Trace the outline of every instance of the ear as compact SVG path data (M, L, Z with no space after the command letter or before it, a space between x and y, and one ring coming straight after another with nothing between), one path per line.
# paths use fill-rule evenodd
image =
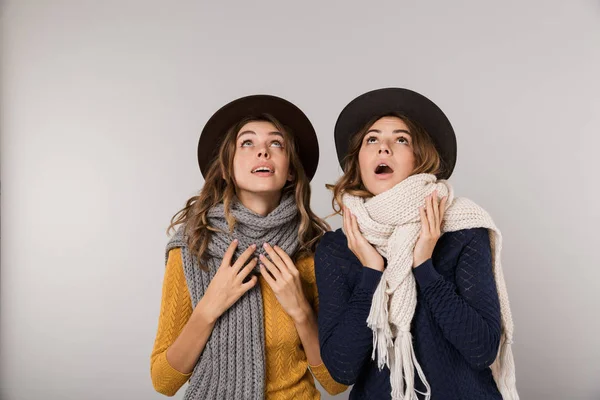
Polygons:
M294 180L295 176L293 172L293 171L290 170L288 173L287 181L290 182L292 182Z

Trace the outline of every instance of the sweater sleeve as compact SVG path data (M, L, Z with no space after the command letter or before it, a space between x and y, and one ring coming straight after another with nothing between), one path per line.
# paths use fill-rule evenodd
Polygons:
M492 265L492 259L489 235L487 229L474 229L464 231L472 234L464 246L458 258L455 273L455 284L446 280L437 272L431 258L413 270L425 301L425 306L429 309L447 340L460 352L472 368L481 369L489 367L496 358L500 340L501 328L500 307Z
M383 273L369 268L363 267L347 247L345 236L339 231L327 233L318 245L315 257L315 269L319 300L319 337L321 349L321 356L331 375L337 382L347 385L355 384L364 364L371 358L373 347L373 333L366 323L374 293ZM350 280L354 281L351 286Z
M153 385L156 391L167 396L173 396L190 378L191 374L184 374L174 369L169 363L166 356L167 350L180 334L192 314L192 305L183 269L181 250L177 248L169 252L163 283L161 306L156 337L151 357L151 377Z
M318 316L319 309L319 300L316 281L313 257L307 257L300 261L299 269L304 272L303 275L303 282L305 285L305 291L313 309ZM315 366L308 365L313 375L325 390L331 395L336 395L343 392L347 389L347 386L336 382L332 377L324 363Z

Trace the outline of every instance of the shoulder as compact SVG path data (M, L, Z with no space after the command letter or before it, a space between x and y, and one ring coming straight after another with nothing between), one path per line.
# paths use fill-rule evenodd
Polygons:
M489 241L489 230L486 228L471 228L469 229L463 229L451 232L447 232L442 236L445 240L457 245L466 245L473 241L485 240Z
M168 250L168 260L177 260L177 259L181 260L182 255L181 254L181 247L175 247Z
M187 238L185 235L185 226L182 224L177 227L174 234L170 237L167 243L166 248L166 252L167 260L172 250L188 246L187 245Z
M321 241L322 243L325 239L327 241L331 241L343 243L344 245L347 243L347 239L342 229L338 228L337 230L333 231L329 231L325 233Z
M347 239L341 228L334 231L326 232L325 234L318 244L315 253L315 259L317 264L325 258L332 256L346 258L348 255Z
M316 275L322 277L336 275L342 275L351 282L355 279L362 270L362 266L356 257L348 247L346 236L341 229L335 231L326 233L317 246L314 260Z
M489 230L485 228L470 228L444 233L440 239L436 248L435 252L441 255L449 256L452 258L467 254L477 254L480 256L485 256L491 252L490 235Z
M183 270L183 264L182 251L180 247L175 247L168 250L167 253L166 267L167 271Z

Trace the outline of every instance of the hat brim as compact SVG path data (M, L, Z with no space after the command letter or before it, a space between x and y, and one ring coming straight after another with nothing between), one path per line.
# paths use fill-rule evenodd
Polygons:
M211 164L217 155L219 147L228 130L242 119L249 117L258 117L264 114L269 114L276 118L281 124L290 129L295 141L297 152L309 181L314 175L318 166L319 154L319 147L315 129L306 115L294 104L284 99L270 95L253 95L237 99L227 104L214 113L204 127L200 136L197 153L199 166L203 177L205 177Z
M443 171L437 178L446 179L452 174L456 163L457 145L454 130L449 120L439 107L426 97L416 92L402 88L383 88L364 93L350 102L340 114L335 125L334 134L338 160L343 169L343 161L348 152L351 138L375 117L393 113L400 113L421 126L431 137L443 163Z

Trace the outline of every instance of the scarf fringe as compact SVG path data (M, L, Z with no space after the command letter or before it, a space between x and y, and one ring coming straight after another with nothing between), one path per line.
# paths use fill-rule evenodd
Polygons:
M392 332L390 326L388 318L388 309L387 305L389 300L389 295L385 287L385 282L382 280L375 290L373 297L372 304L369 315L367 319L367 325L373 332L373 346L372 359L377 361L378 369L382 370L386 364L389 366L389 360L388 349L393 346Z
M495 361L491 366L493 377L504 400L519 400L519 396L516 388L515 367L511 343L512 345L512 340L503 335L500 346L499 353Z
M397 400L419 400L417 394L422 394L426 400L431 400L431 390L414 352L412 341L412 334L408 331L401 331L394 342L394 355L390 369L390 376L392 391L392 399ZM426 388L426 392L421 392L415 389L414 385L415 377L415 368L421 381Z

